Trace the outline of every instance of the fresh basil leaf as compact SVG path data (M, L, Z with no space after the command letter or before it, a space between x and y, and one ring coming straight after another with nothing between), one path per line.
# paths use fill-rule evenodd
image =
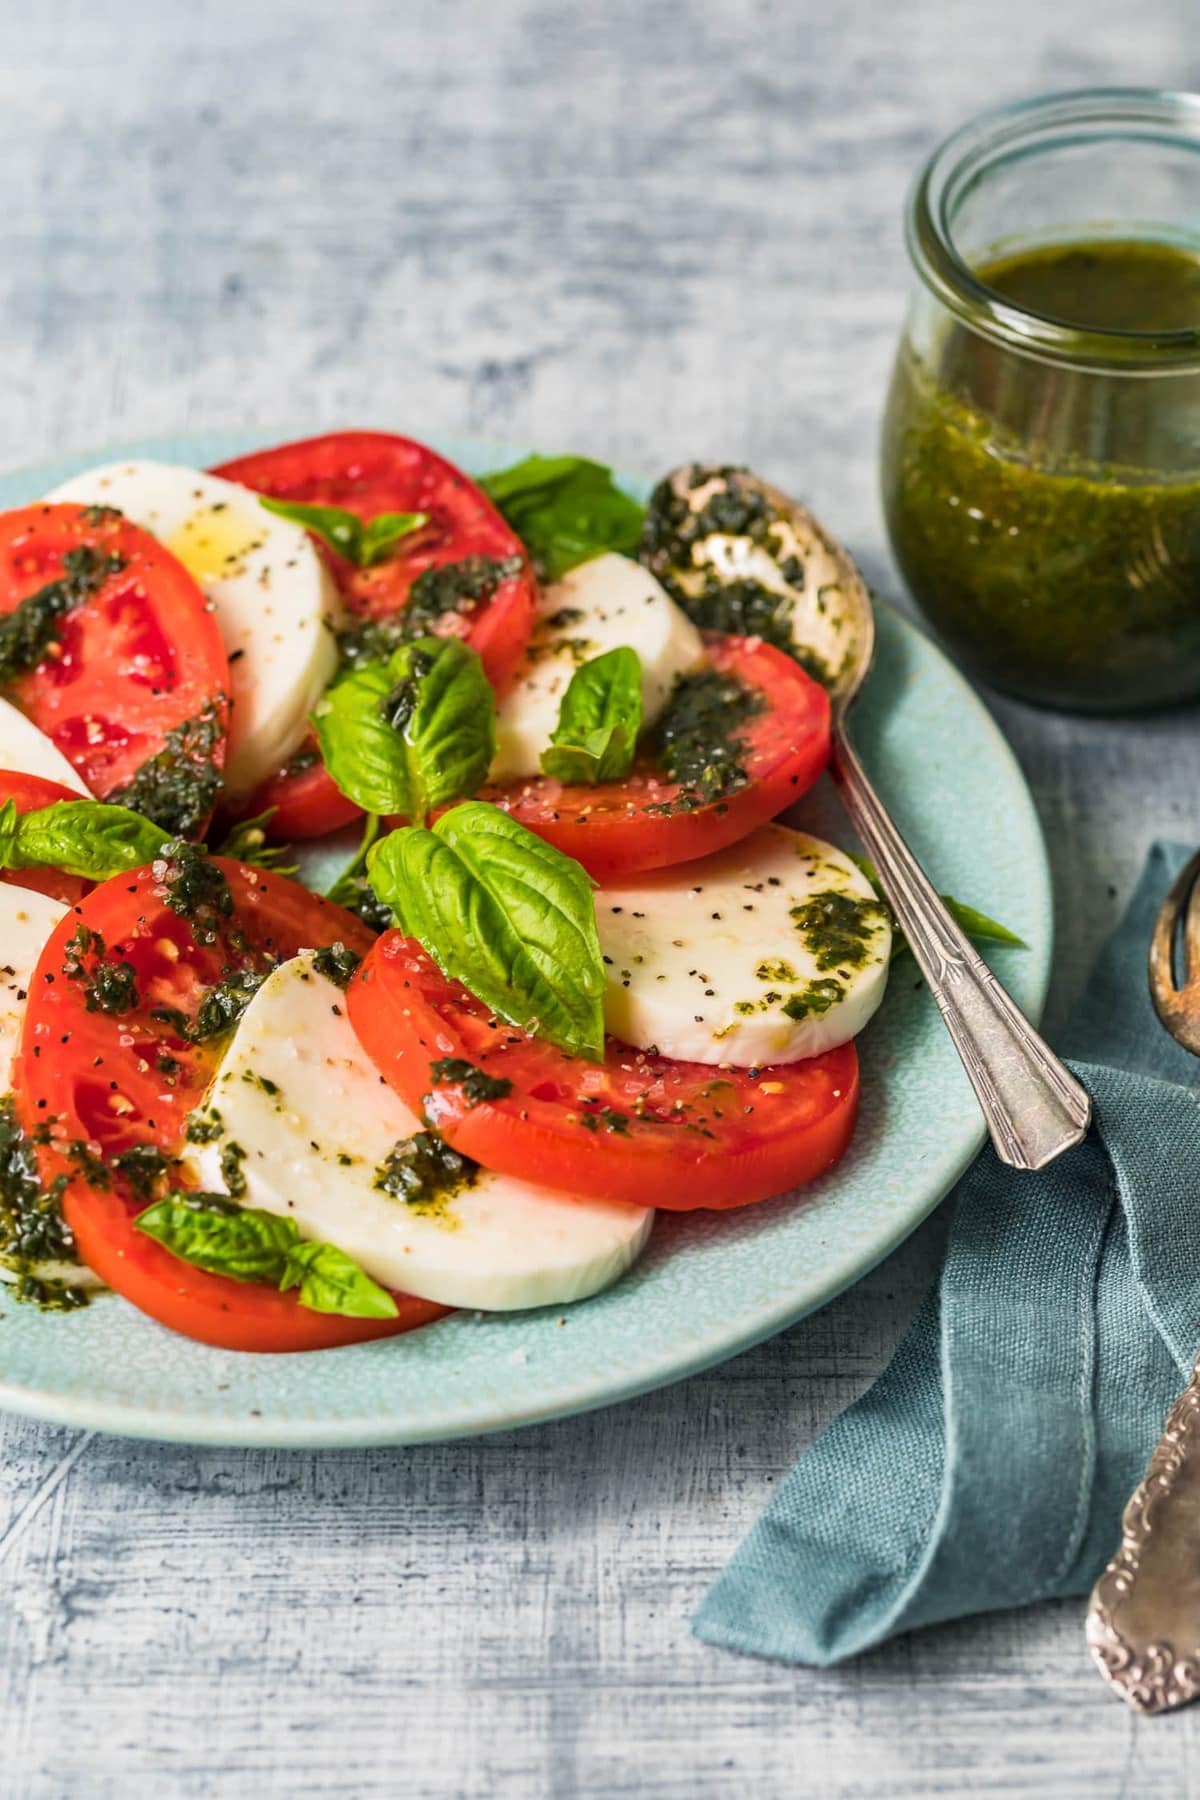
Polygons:
M52 868L97 882L154 862L172 836L134 810L93 800L57 801L16 818L12 801L0 812L0 867L12 869Z
M616 486L610 468L587 459L571 456L549 458L533 455L506 469L482 477L481 485L529 550L542 575L550 581L605 551L635 552L640 544L645 508Z
M390 555L401 540L430 522L427 513L384 512L365 522L355 513L337 507L286 501L259 495L259 503L266 510L300 525L321 539L330 548L360 568L371 568Z
M19 828L19 815L14 801L10 798L0 809L0 869L9 869L16 866L13 860Z
M949 895L942 895L942 900L953 917L968 937L981 942L988 942L1027 949L1028 945L1025 940L1005 926L987 915Z
M301 1242L290 1251L279 1285L281 1290L299 1287L299 1303L312 1311L351 1317L390 1318L398 1317L398 1309L392 1296L369 1276L354 1260L330 1243Z
M134 1225L180 1259L211 1274L224 1275L240 1281L280 1285L292 1248L299 1242L299 1233L293 1219L254 1209L241 1207L222 1196L197 1193L174 1195L155 1202L136 1216Z
M373 848L368 861L369 879L378 897L393 909L399 927L418 940L446 975L459 981L502 1018L569 1051L600 1060L604 1041L602 1001L605 986L591 881L581 867L489 803L469 801L444 814L430 831L411 827L395 831Z
M272 870L280 874L291 876L298 872L298 865L286 864L283 859L291 853L289 846L271 845L266 841L266 831L277 809L272 807L255 816L240 821L233 826L214 852L217 856Z
M620 646L586 661L574 671L562 701L550 748L541 754L541 767L546 774L564 782L592 784L622 779L631 767L642 722L642 690L640 661L634 649Z
M979 942L988 942L1028 950L1027 942L1002 924L987 915L947 894L939 896L956 922L968 937ZM874 863L866 857L851 853L851 858L865 875L881 899L886 900ZM893 916L893 943L891 961L909 950L909 945L897 922Z
M136 1216L135 1226L181 1260L204 1271L241 1281L262 1283L283 1291L299 1286L298 1302L310 1310L354 1317L395 1317L398 1310L393 1299L344 1253L332 1245L302 1241L293 1219L257 1209L241 1207L222 1194L179 1193L153 1203Z
M365 522L363 529L361 566L371 568L388 557L403 538L422 528L429 523L430 515L424 512L383 512Z
M326 767L340 790L369 813L401 815L423 822L430 810L473 791L483 782L495 751L494 696L477 654L459 639L428 637L400 646L387 661L363 664L333 684L319 704L313 720Z

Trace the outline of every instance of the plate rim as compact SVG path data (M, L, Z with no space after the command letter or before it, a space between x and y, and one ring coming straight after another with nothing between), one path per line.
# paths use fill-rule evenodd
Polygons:
M711 1349L688 1351L679 1359L618 1380L600 1392L549 1399L516 1408L490 1400L468 1420L451 1414L422 1425L364 1416L283 1419L266 1415L220 1415L63 1393L0 1378L0 1409L45 1423L146 1441L229 1448L348 1449L463 1440L573 1417L626 1402L708 1371L757 1346L825 1307L876 1268L928 1219L975 1159L987 1138L982 1116L975 1131L918 1210L905 1211L834 1286L794 1307L782 1301L773 1311ZM1013 789L1022 796L1038 853L1036 907L1047 923L1032 981L1034 1003L1024 1010L1035 1027L1041 1023L1052 972L1055 922L1052 878L1041 820L1019 759L984 700L927 631L892 603L873 594L873 602L914 638L970 708L997 761L1005 767ZM209 428L130 439L83 452L69 451L0 470L0 483L41 473L59 463L111 461L126 456L178 455L181 443L191 443L203 456L242 454L241 450L199 451L204 444L271 445L321 433L308 428ZM452 458L520 456L530 451L514 443L447 433L431 433L426 442ZM617 469L618 478L644 488L648 478Z

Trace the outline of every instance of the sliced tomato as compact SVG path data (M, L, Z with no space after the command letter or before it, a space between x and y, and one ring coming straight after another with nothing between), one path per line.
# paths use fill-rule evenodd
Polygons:
M817 1177L839 1159L852 1137L859 1097L858 1062L852 1043L803 1062L752 1071L677 1061L608 1041L604 1063L585 1062L502 1023L460 985L445 978L417 943L393 930L379 939L348 989L348 1013L362 1044L390 1085L455 1148L493 1170L576 1193L670 1210L727 1209L750 1205ZM460 1084L436 1085L432 1064L446 1058L462 1059L512 1086L505 1096L472 1104Z
M39 810L58 801L78 801L81 797L77 792L51 780L39 776L0 769L0 810L11 800L19 815ZM52 869L9 870L0 874L1 881L36 891L70 905L82 898L92 884L85 879Z
M109 509L42 503L0 515L0 614L10 614L25 601L35 613L53 615L53 628L37 665L9 680L5 692L65 754L92 793L101 798L119 795L146 764L170 746L171 735L188 726L203 745L203 776L223 768L228 710L228 664L218 626L192 576L151 535ZM54 604L53 590L83 564L91 574L77 603ZM197 835L207 820L199 815L186 823ZM174 830L176 822L165 815L159 821Z
M817 780L827 764L830 744L830 707L827 692L784 654L761 640L705 633L707 668L734 677L763 696L762 710L737 729L746 783L720 799L698 804L644 755L625 780L592 786L562 784L546 776L527 778L479 794L578 862L598 881L700 858L736 842L792 804Z
M502 693L511 682L526 647L535 617L535 582L527 551L479 486L436 452L410 439L385 433L349 430L245 455L219 466L214 473L277 499L339 507L367 520L385 512L424 512L430 523L401 540L394 553L372 568L360 569L318 541L349 612L363 618L386 618L405 609L415 580L427 572L474 557L517 562L520 568L468 612L444 612L437 629L462 635L479 654L493 686ZM319 764L297 775L282 770L252 796L245 809L250 814L276 807L272 831L283 838L323 835L357 815Z
M145 1203L117 1176L97 1183L71 1146L81 1142L107 1160L137 1145L152 1145L172 1157L183 1147L187 1115L201 1102L215 1068L219 1049L214 1042L192 1043L176 1027L152 1016L157 1008L194 1017L204 991L231 973L264 969L302 949L340 941L362 954L374 940L357 919L281 875L214 858L227 880L234 908L211 944L168 904L164 887L150 868L98 886L68 914L47 943L33 980L13 1084L21 1123L46 1141L40 1152L45 1177L65 1176L64 1212L83 1259L106 1284L165 1325L206 1343L239 1350L298 1351L339 1345L406 1331L446 1310L398 1294L399 1318L366 1321L316 1313L299 1305L295 1295L202 1272L176 1258L133 1225ZM87 1008L87 987L66 973L67 947L80 926L101 935L107 960L128 962L135 971L136 1003L117 1015Z

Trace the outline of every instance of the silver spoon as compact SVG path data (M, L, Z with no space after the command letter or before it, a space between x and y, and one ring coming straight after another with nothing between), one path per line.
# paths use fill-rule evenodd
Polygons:
M1094 1588L1087 1610L1087 1643L1102 1675L1134 1711L1154 1715L1200 1697L1200 1356L1189 1383L1173 1405L1146 1474L1124 1509L1121 1544ZM1195 854L1172 885L1157 914L1149 955L1149 984L1155 1010L1166 1029L1187 1050L1200 1056L1200 853ZM1176 941L1182 936L1183 982L1177 987L1174 976Z
M848 554L801 505L745 470L687 465L673 471L655 493L644 560L703 617L706 603L734 584L745 582L768 611L776 595L799 644L813 647L832 700L831 775L922 974L945 1020L979 1103L998 1157L1012 1167L1036 1171L1082 1140L1090 1124L1091 1102L1086 1091L1034 1030L951 916L914 857L861 766L847 734L847 716L870 670L875 647L875 622L868 589ZM666 528L654 532L655 507Z

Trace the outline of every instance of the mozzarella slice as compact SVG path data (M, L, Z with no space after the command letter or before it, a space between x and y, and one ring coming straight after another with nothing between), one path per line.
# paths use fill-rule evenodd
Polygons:
M159 539L188 569L213 606L229 657L232 712L224 782L231 796L240 798L277 771L304 739L309 715L336 670L334 627L338 614L337 590L304 529L267 512L249 489L188 467L149 461L102 466L72 478L48 496L50 500L112 505Z
M256 994L236 1030L206 1101L220 1117L222 1137L192 1153L200 1186L223 1191L222 1152L232 1142L244 1150L245 1205L292 1217L305 1238L334 1243L386 1287L452 1306L486 1310L515 1310L585 1298L616 1280L630 1267L648 1239L654 1214L630 1205L579 1198L480 1170L473 1185L423 1211L376 1188L376 1173L398 1141L413 1135L421 1126L369 1062L346 1018L342 991L315 970L311 953L304 953L277 968Z
M692 863L640 875L596 895L597 924L606 968L605 1021L610 1033L637 1047L696 1062L754 1067L797 1061L845 1043L859 1032L878 1008L886 986L892 936L889 918L867 879L847 855L821 840L778 825L766 825L727 850Z
M641 662L644 721L650 725L663 709L677 675L694 668L703 656L700 634L653 575L625 556L610 552L583 564L541 591L537 619L526 658L514 684L497 709L497 750L490 774L495 782L540 774L540 755L549 745L564 694L576 668L588 659L623 645L634 648Z
M39 893L7 883L0 883L0 1095L9 1092L14 1060L19 1044L29 990L45 943L69 909L60 902ZM45 1281L60 1281L71 1285L96 1287L100 1284L90 1269L75 1263L49 1261L34 1265L29 1271ZM13 1281L23 1271L6 1265L0 1254L0 1280Z
M0 769L38 776L70 788L82 796L89 797L89 791L72 765L48 736L10 702L0 699Z
M46 941L68 910L63 903L42 894L7 882L0 884L0 1094L8 1091L33 974Z

